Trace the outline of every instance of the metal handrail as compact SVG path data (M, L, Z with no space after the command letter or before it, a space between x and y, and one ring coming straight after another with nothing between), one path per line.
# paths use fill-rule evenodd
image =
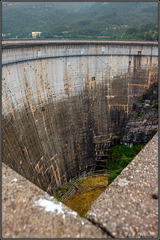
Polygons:
M60 201L63 202L65 202L72 196L76 193L78 189L78 185L77 182L73 181L75 182L69 183L64 185L63 187L70 185L68 191L63 194L65 195L62 195L62 197ZM81 179L85 180L88 177L102 176L103 175L107 176L113 172L115 170L110 170L104 169L106 170L99 170L91 172L86 173L84 177ZM80 178L79 180L81 180ZM95 185L94 187L96 187Z

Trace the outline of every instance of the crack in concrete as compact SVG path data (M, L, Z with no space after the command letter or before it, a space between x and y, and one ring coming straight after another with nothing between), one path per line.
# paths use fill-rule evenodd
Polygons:
M86 219L90 222L95 226L102 230L105 234L109 235L109 237L114 238L115 238L109 230L108 230L99 223L95 222L94 219L90 219L86 217L83 217Z

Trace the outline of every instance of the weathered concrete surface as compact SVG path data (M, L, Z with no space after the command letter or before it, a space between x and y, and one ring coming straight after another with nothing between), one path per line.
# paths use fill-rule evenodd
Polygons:
M77 56L82 57L84 56L105 54L110 55L129 55L130 59L133 55L137 55L139 51L141 56L151 56L153 57L158 56L158 42L148 41L122 41L116 40L118 41L112 40L48 40L50 39L45 40L41 40L35 39L37 40L2 40L2 47L3 50L2 55L2 65L7 63L32 59L53 57L64 56L68 57L71 56ZM40 50L40 56L38 53Z
M21 176L4 164L2 164L2 237L5 238L104 238L108 237L102 230L95 226L86 219L82 218L75 212L70 209L47 194L30 182Z
M124 238L128 237L137 238L158 238L158 199L155 197L158 196L158 133L152 139L146 146L135 158L122 172L115 181L111 183L104 193L102 193L92 206L90 211L86 214L86 218L97 224L110 233L113 237L118 238ZM154 194L156 196L151 196Z
M15 47L19 46L20 47L28 45L28 46L39 45L57 45L73 44L71 45L78 44L107 44L118 45L131 44L137 46L135 45L147 46L149 45L158 46L158 42L148 41L136 41L128 40L130 41L124 40L98 40L84 39L86 40L80 39L82 40L76 39L71 39L67 40L67 39L62 40L62 39L57 40L53 39L35 39L37 40L31 39L15 39L17 40L4 39L6 40L2 40L3 46L2 46L3 48L12 47L10 46Z
M95 165L94 137L98 137L103 135L105 139L109 139L120 131L124 121L129 113L133 103L144 91L153 82L157 80L158 72L158 42L125 41L92 41L86 40L82 41L70 40L66 41L40 40L17 41L6 41L7 47L6 49L4 40L3 44L2 61L3 61L2 76L2 134L3 138L2 143L3 162L47 192L52 194L54 189L71 180L77 178L85 172L92 171ZM42 57L38 57L40 52ZM137 54L140 50L141 54Z

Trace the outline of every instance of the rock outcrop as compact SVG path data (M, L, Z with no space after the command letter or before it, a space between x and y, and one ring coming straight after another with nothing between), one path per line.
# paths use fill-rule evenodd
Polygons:
M129 117L125 126L122 130L121 133L120 142L121 144L125 144L131 147L132 145L147 142L151 139L158 130L158 83L156 82L148 89L146 91L142 96L137 102L133 104L133 110Z

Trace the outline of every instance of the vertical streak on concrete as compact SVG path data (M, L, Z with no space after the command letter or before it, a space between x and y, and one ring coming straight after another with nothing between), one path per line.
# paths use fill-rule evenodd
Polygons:
M118 133L125 117L130 111L131 105L136 98L138 90L141 94L145 86L156 79L157 65L154 66L150 73L149 81L146 85L146 77L147 75L146 66L151 65L150 56L137 57L137 43L104 43L98 44L91 42L89 43L69 43L61 44L42 45L41 48L44 57L61 55L65 57L47 59L40 59L16 63L10 69L10 65L3 66L3 101L3 131L4 135L3 148L4 156L3 161L15 168L30 179L34 179L34 183L45 189L47 188L51 190L56 187L71 179L76 178L85 171L95 167L93 137L104 135L109 137L109 135ZM21 47L17 46L3 49L4 63L8 61L23 60L25 56L24 51L30 59L37 56L37 52L40 47L36 45L26 45ZM155 48L151 49L151 44L141 48L142 53L147 55L150 50L156 54ZM106 46L106 53L115 55L111 55L93 56L101 51L101 45ZM84 54L90 53L92 56L73 56L79 53L84 48ZM122 51L121 46L126 56L119 56ZM48 161L56 155L55 161ZM14 155L14 161L8 154ZM25 169L29 169L29 173L25 173ZM16 167L16 161L20 164Z

